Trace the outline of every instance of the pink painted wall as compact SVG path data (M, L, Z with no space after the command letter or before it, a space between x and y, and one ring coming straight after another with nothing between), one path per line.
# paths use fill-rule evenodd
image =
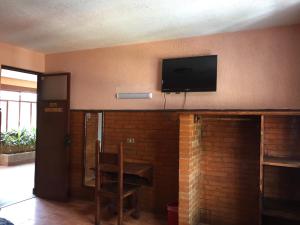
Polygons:
M46 72L63 71L72 72L71 93L71 109L163 109L163 96L160 92L161 68L161 59L171 57L179 57L212 54L218 54L218 89L216 93L188 93L185 107L192 109L208 108L213 109L229 109L246 108L250 109L283 108L300 108L300 25L252 31L222 34L184 39L115 47L46 55ZM153 92L154 96L152 100L116 100L115 95L117 91L124 92ZM183 105L183 94L179 95L172 94L167 96L167 108L181 109Z
M0 43L0 65L4 65L11 66L19 68L31 70L39 72L44 72L45 68L45 55L41 53L11 45L3 43Z

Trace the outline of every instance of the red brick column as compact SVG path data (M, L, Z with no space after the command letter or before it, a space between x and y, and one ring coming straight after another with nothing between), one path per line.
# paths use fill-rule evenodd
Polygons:
M180 118L179 159L179 225L198 225L200 220L200 189L199 185L200 181L200 150L201 124L195 119L195 115L191 114L181 114Z

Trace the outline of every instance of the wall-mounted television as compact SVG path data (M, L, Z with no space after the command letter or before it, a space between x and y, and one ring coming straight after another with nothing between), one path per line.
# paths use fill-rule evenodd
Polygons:
M162 66L162 92L212 92L216 91L217 87L217 55L210 55L206 56L202 56L182 58L163 59Z

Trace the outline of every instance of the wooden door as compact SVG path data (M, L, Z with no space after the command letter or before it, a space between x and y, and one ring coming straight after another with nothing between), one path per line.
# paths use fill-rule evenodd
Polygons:
M61 74L54 74L40 75L38 78L38 86L37 117L37 135L36 158L34 194L39 197L55 200L66 201L69 196L69 130L70 92L70 73L63 73Z

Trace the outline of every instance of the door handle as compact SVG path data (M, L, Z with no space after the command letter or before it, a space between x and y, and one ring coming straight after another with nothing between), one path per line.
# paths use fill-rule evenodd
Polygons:
M66 135L64 141L65 146L67 147L71 145L71 139L69 135Z

